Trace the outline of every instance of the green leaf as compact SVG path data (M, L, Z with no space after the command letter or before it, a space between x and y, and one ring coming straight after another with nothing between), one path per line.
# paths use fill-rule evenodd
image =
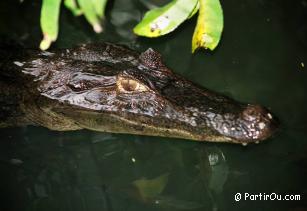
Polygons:
M102 27L101 27L99 18L96 13L95 5L94 5L92 0L78 0L79 5L85 16L85 17L90 24L92 25L95 32L98 33L102 32Z
M64 3L65 6L76 16L78 16L82 14L82 10L81 12L80 7L79 9L75 0L65 0Z
M98 17L102 18L104 17L104 13L107 2L107 0L92 0L94 7L95 7L96 13L98 16Z
M198 18L196 27L193 35L192 44L192 53L194 53L196 49L202 47L207 49L214 50L218 44L220 40L223 29L223 13L221 5L219 0L199 0L200 5Z
M199 1L197 1L197 3L194 8L190 15L189 15L188 19L192 18L198 11L199 9Z
M60 10L61 0L43 0L42 4L40 22L41 27L43 34L43 39L40 44L40 49L45 50L49 48L52 42L53 42L57 39L59 27L58 25Z
M152 37L156 37L167 34L175 29L192 14L193 11L197 4L198 0L174 0L166 5L162 7L151 10L146 13L143 19L134 29L134 33L141 36Z

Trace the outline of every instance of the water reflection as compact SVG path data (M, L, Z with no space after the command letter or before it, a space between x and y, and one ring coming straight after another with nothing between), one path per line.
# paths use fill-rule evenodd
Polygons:
M132 28L141 20L142 16L141 11L135 7L136 0L118 0L114 2L114 10L112 10L111 17L110 21L114 27L116 33L120 36L125 40L129 41L133 41L137 38L136 37L133 33ZM121 5L126 5L122 8Z
M294 143L298 149L302 147L301 139L305 134L291 133L282 134L278 141L287 144L286 140L293 139L292 150L286 152L283 143L278 149L273 141L256 146L246 148L232 145L207 144L150 137L119 135L104 133L94 133L89 131L67 132L52 132L42 128L30 127L24 128L0 130L2 142L0 164L1 170L5 173L0 176L0 187L5 195L1 196L5 210L56 210L182 210L225 210L233 200L234 192L269 192L273 190L279 193L299 193L303 179L302 175L306 166L306 157L304 150L296 154L297 149L293 148ZM264 205L275 206L267 202L259 202ZM248 202L243 202L240 206L244 206ZM291 207L295 206L294 202Z
M190 142L186 143L177 141L173 142L167 141L161 142L152 137L140 137L136 139L128 136L88 132L88 131L65 133L51 132L41 128L29 127L14 134L14 136L8 134L4 139L10 139L7 148L12 149L6 156L2 154L0 167L7 169L8 175L14 175L13 179L15 186L12 190L12 194L22 194L22 203L28 205L30 210L123 210L148 209L149 207L168 210L196 210L208 208L215 204L223 190L229 171L226 158L221 149L215 146L208 146ZM53 140L46 141L47 136ZM6 175L1 175L3 180Z

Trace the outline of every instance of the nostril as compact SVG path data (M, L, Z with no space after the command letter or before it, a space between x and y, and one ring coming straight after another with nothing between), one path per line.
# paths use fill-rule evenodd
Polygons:
M253 122L251 121L259 120L263 114L267 113L265 109L261 106L257 105L248 105L244 110L242 114L243 118L248 121Z
M270 113L269 110L264 107L257 105L247 105L240 115L242 115L241 117L244 122L243 124L248 128L249 134L248 132L249 137L252 137L252 139L257 140L262 140L266 139L272 135L276 130L278 127L278 122L273 114Z

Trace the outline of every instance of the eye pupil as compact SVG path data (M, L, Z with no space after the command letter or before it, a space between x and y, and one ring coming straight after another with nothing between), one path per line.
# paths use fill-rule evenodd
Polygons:
M127 91L133 91L137 89L138 83L136 81L132 80L122 80L121 83L122 88Z
M117 79L117 90L120 92L124 92L122 93L129 92L144 92L148 91L147 87L140 83L139 81L127 78L120 77L118 78Z

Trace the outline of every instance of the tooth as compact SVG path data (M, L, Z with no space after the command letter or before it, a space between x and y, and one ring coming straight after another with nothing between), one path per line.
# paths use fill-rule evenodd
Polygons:
M272 119L273 118L271 114L269 113L267 113L267 117L268 115L269 119Z
M261 122L258 124L258 125L260 129L264 129L265 127L265 123Z

